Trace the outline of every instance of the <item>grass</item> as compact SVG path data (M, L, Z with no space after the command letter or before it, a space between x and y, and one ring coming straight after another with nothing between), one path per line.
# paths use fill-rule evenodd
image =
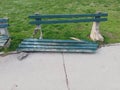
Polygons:
M6 17L8 17L10 26L9 25L9 30L12 40L9 50L15 50L21 41L22 39L31 37L35 26L29 25L29 21L28 16L38 12L42 14L77 14L90 13L94 13L97 11L107 12L109 14L108 19L108 21L106 22L101 23L100 28L100 30L105 39L104 43L115 43L120 42L120 24L119 26L120 20L120 0L1 0L0 3L0 16L1 18ZM70 37L74 37L82 39L89 40L89 36L91 29L91 27L92 23L80 23L76 24L65 24L57 25L59 24L53 25L42 25L43 35L44 38L53 39L70 39Z

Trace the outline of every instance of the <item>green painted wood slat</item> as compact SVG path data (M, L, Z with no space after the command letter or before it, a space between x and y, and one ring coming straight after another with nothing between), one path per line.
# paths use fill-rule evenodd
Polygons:
M58 52L58 53L62 52L69 53L67 52L72 53L95 53L97 51L95 50L89 50L85 49L87 50L77 49L78 50L70 49L43 49L39 48L35 49L31 48L22 48L17 51L20 51L33 52Z
M107 18L95 18L97 19L93 18L91 19L85 19L71 20L55 20L41 21L42 20L31 21L30 24L36 24L34 25L38 24L36 25L43 24L52 24L65 23L73 23L86 22L94 22L94 21L98 22L103 21L107 21Z
M56 48L67 49L96 49L98 47L94 46L73 46L75 45L71 46L66 46L68 45L64 46L53 46L47 45L49 46L45 45L47 46L39 45L20 45L19 48L51 48L58 49Z
M0 28L5 28L9 26L7 23L2 23L4 24L0 24Z
M69 46L94 46L98 47L98 44L94 44L90 43L92 44L84 43L56 43L44 42L46 43L42 42L21 42L21 45L39 45L50 46L48 45L55 46L66 46L64 45Z
M92 17L101 16L105 17L103 16L108 16L108 14L106 13L99 13L97 14L55 14L43 15L37 14L29 16L29 18L34 19L48 18L73 18L86 17Z
M8 21L8 19L4 18L0 18L0 23L7 23Z
M78 41L76 40L62 40L48 39L37 39L30 38L22 40L25 42L45 42L43 43L47 42L48 44L48 42L53 43L51 42L56 43L88 43L95 44L93 43L98 44L96 42L92 42L83 40Z

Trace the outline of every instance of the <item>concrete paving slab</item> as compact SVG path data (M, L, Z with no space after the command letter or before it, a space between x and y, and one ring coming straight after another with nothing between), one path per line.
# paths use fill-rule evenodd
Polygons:
M120 90L120 45L118 46L116 46L104 47L98 50L98 52L94 54L64 54L64 57L66 69L68 79L70 90Z
M62 56L61 54L57 54L37 53L32 53L25 59L21 61L17 60L17 56L16 54L12 55L9 55L5 57L0 57L0 90L67 90L66 81L64 72Z

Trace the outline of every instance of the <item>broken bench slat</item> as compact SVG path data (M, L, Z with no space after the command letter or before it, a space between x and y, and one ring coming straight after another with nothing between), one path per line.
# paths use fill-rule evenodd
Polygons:
M89 43L91 44L83 43L61 43L53 42L55 43L51 42L26 42L24 41L20 43L23 45L41 45L45 46L49 45L54 46L66 46L64 45L69 46L99 46L96 44Z
M0 24L0 28L5 28L9 26L8 24Z
M49 51L54 52L76 52L74 53L81 52L89 52L87 51L91 52L95 52L97 50L98 46L98 45L99 44L95 43L90 42L90 43L86 41L82 41L70 40L54 40L40 39L42 40L38 39L24 39L19 46L20 47L16 50L21 51L28 51L26 52L31 51L31 52L35 51L46 52L46 51L51 52Z
M27 42L45 42L43 43L47 42L51 42L50 43L54 42L59 43L90 43L94 44L95 42L86 41L84 40L62 40L48 39L39 39L33 38L30 38L22 40L25 42L29 41Z
M22 48L17 51L31 52L55 52L62 53L60 52L71 53L95 53L96 51L96 50L82 49L52 49L38 48Z
M46 45L47 46L43 45L45 46L37 45L20 45L19 48L39 48L52 49L96 49L96 46L66 46L68 45L64 46L52 46L48 45L50 46Z

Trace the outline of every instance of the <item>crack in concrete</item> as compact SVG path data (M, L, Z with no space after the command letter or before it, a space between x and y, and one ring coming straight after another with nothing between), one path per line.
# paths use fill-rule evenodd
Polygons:
M62 53L63 65L65 75L66 81L66 83L68 90L70 90L68 77L66 68L65 61L63 53Z

